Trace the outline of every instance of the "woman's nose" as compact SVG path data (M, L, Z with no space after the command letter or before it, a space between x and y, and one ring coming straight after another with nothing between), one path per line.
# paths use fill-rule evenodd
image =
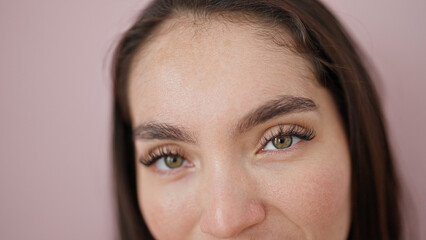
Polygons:
M204 203L202 215L200 221L200 225L201 231L215 237L222 238L229 238L237 236L246 230L262 222L265 218L265 210L263 205L256 193L254 184L250 181L247 173L240 169L240 171L234 171L230 168L224 166L218 167L206 174L204 188L202 191Z

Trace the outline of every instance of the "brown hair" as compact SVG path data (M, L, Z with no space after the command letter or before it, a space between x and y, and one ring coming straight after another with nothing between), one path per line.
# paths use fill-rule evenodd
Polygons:
M377 94L369 74L363 64L360 52L339 22L320 2L313 0L253 0L247 1L211 0L154 0L139 16L134 24L124 34L115 51L113 61L113 112L114 116L113 147L113 156L116 188L121 236L122 239L152 239L141 214L137 201L134 154L131 126L126 96L126 88L131 64L135 55L160 24L181 10L206 17L216 14L231 16L240 15L256 16L260 19L268 19L269 23L279 26L286 30L294 40L295 50L311 62L318 81L330 91L337 105L344 124L349 143L351 158L351 225L348 239L400 239L401 235L400 216L398 200L399 186L393 164L393 158L390 151L381 110Z

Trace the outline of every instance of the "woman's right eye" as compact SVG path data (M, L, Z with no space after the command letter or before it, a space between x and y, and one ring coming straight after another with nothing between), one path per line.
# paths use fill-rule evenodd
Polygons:
M158 158L154 164L156 168L162 171L166 171L178 168L184 166L188 165L188 162L183 157L176 155L166 155L159 158Z

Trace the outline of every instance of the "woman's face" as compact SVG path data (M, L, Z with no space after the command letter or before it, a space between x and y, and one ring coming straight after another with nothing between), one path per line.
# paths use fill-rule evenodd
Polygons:
M350 222L350 159L347 142L341 120L330 93L317 83L308 62L284 47L275 45L271 40L259 35L259 28L216 20L195 24L181 19L165 22L133 63L128 91L132 123L135 140L138 200L143 216L155 239L346 239Z

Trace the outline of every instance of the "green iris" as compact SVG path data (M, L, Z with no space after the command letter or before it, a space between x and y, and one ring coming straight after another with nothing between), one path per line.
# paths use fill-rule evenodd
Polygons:
M165 163L167 167L171 168L171 169L180 167L184 163L184 159L182 157L176 156L166 156L165 159Z
M290 147L292 143L292 137L290 136L277 136L279 137L275 137L272 142L274 146L278 149L282 149Z

